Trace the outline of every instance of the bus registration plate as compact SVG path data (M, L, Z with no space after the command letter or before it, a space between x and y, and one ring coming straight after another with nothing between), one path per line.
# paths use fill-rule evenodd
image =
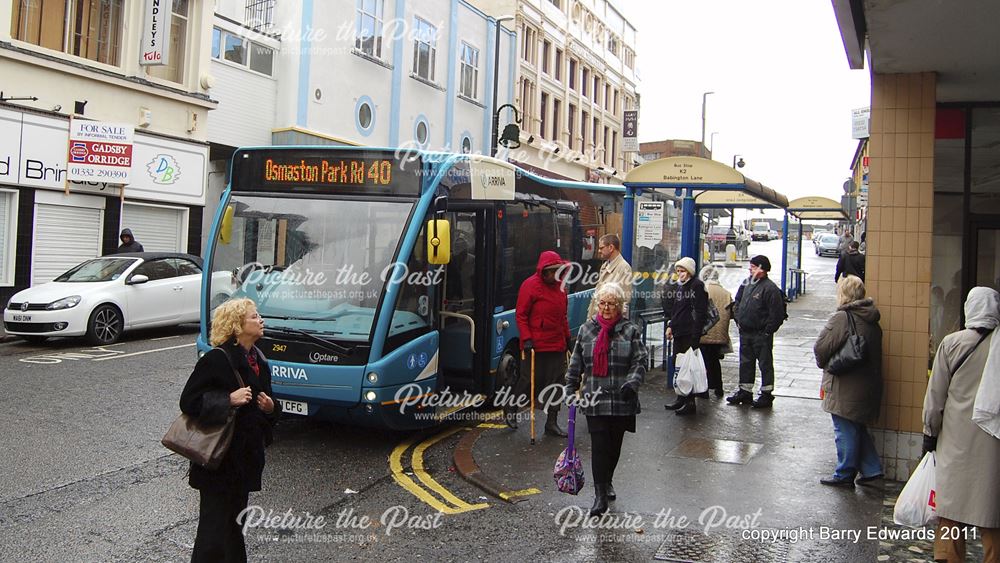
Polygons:
M308 403L279 399L282 406L283 413L301 415L305 416L308 415Z

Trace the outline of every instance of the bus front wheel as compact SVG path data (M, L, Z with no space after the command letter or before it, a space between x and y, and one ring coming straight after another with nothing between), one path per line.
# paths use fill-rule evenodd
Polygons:
M505 413L517 412L530 391L530 374L523 373L521 369L520 352L518 347L505 349L498 365L496 391L503 400L502 409Z

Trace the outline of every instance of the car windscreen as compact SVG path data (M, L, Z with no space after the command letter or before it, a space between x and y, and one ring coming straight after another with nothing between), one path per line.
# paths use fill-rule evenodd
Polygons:
M99 258L84 262L55 278L55 282L106 282L118 279L122 273L135 263L136 259L130 258Z
M231 297L251 297L269 327L302 330L327 335L337 340L368 341L386 279L393 274L391 268L397 247L414 205L414 201L378 201L275 197L235 194L227 204L233 209L232 224L214 245L209 286L211 308Z
M820 240L821 243L835 243L839 241L839 237L836 235L824 235Z

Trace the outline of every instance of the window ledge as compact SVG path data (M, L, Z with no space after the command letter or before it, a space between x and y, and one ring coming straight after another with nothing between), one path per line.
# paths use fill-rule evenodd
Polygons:
M456 95L458 98L463 100L480 108L485 109L485 105L472 98L460 93Z
M413 79L424 84L440 91L445 91L445 88L439 85L432 81L422 77L415 73L411 72L409 76Z
M381 59L356 48L352 48L350 52L354 55L390 70L393 70L393 66L389 63L384 61Z

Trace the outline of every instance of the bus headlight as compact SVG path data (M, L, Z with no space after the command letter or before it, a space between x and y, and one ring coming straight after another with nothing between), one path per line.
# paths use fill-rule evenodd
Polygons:
M375 391L368 390L365 394L365 399L370 402L374 402L376 400L377 396Z
M378 374L374 372L371 372L367 374L367 379L370 383L374 384L378 382Z

